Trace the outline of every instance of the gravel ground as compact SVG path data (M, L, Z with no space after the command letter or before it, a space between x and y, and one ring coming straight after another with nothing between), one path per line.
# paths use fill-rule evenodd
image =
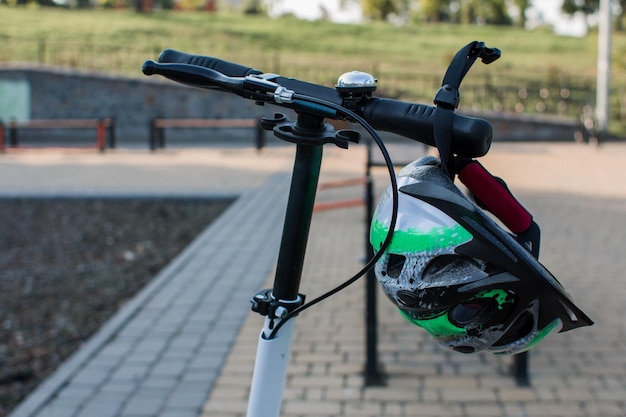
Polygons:
M147 283L228 205L228 201L192 200L68 199L0 199L0 416L4 416L87 339L131 297Z

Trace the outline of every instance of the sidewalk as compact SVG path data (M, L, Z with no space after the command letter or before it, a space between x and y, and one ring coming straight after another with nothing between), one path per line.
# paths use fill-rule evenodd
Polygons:
M532 352L530 362L531 388L518 388L509 374L510 359L481 354L468 356L442 350L422 332L406 322L379 293L379 353L387 384L381 387L364 387L361 374L364 363L364 290L362 281L298 316L282 417L361 416L523 416L550 417L563 416L624 417L626 409L626 292L621 280L626 269L624 234L626 230L626 145L610 143L598 149L576 144L496 144L482 162L493 174L504 177L518 198L532 211L543 232L541 259L567 288L579 306L597 322L595 326L551 337ZM271 285L271 272L277 248L293 153L289 147L276 147L259 154L250 148L169 150L161 154L121 150L103 155L61 152L32 152L0 155L0 189L4 195L113 194L140 195L240 195L238 201L107 325L17 409L10 417L87 416L243 417L261 318L249 313L248 298L258 289ZM361 268L364 249L364 210L360 207L315 213L301 290L311 299L339 284ZM321 181L358 176L363 172L365 154L362 148L344 151L327 146ZM330 201L340 197L339 190L320 191L319 200ZM382 168L374 173L380 190L386 183ZM342 191L350 198L362 196L359 187Z
M495 174L506 178L512 190L532 211L543 230L542 260L564 284L577 302L596 322L596 326L554 336L532 351L530 359L531 388L518 388L510 374L511 359L484 354L466 356L443 350L418 329L402 320L382 294L379 298L380 359L388 381L384 387L364 387L361 374L364 362L364 288L360 283L298 317L297 327L283 410L283 417L344 416L376 417L383 416L531 416L535 417L566 416L620 417L626 415L626 309L624 305L625 287L621 281L626 270L624 234L626 227L626 178L622 171L626 163L626 146L612 145L597 149L572 144L556 145L534 144L497 144L483 163ZM350 231L361 230L362 210L353 209L319 214L313 227L309 251L310 261L305 280L305 293L315 296L342 281L359 267L360 243L359 234ZM260 322L257 317L249 316L205 406L203 416L243 417L254 355L254 345ZM383 184L382 176L376 183Z
M269 272L275 261L289 177L281 168L280 161L289 157L264 156L246 149L235 151L229 149L209 152L186 151L155 154L122 151L110 154L35 152L8 154L0 166L5 184L1 187L6 195L129 195L208 196L237 195L238 199L189 246L111 319L77 352L13 411L12 416L87 416L91 417L147 415L180 416L197 415L249 308L249 299ZM234 158L245 164L238 170L232 165ZM253 162L264 161L264 166L253 168ZM209 169L204 163L211 160Z

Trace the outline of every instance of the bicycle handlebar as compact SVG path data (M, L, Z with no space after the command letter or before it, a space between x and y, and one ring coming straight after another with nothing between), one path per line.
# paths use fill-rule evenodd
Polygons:
M410 103L391 99L377 98L366 103L362 117L366 120L376 129L395 133L408 138L416 140L434 147L435 143L433 128L435 108L437 107L421 104ZM490 123L483 119L454 114L452 133L452 152L460 156L470 158L484 156L490 148L492 136L492 127Z
M229 91L246 98L264 102L268 102L299 111L308 111L324 117L336 119L347 119L332 108L324 108L301 99L305 95L343 106L357 113L375 129L393 133L433 146L435 146L433 128L435 107L391 99L371 97L361 100L355 108L354 101L346 102L345 97L335 89L274 74L266 74L253 68L212 57L189 54L166 48L160 55L157 62L149 61L144 62L143 72L147 75L159 74L181 83L203 88L217 88ZM462 157L471 158L484 156L490 148L492 136L492 128L489 122L483 119L454 114L452 130L452 152Z

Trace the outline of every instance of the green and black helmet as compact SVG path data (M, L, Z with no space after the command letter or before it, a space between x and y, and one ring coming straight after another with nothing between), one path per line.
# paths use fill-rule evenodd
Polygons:
M442 171L436 158L427 157L407 165L398 175L399 197L397 222L391 242L375 266L375 274L387 295L409 321L423 328L442 345L462 353L471 353L485 350L500 354L514 354L530 349L551 333L566 331L593 323L572 301L560 282L522 246L466 197ZM379 249L388 232L392 210L391 196L388 189L380 199L371 223L370 240L375 250Z

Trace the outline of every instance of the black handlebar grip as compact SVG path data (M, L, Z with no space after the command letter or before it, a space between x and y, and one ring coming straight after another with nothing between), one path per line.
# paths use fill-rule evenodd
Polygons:
M368 101L364 107L363 116L375 129L395 133L435 147L433 127L435 107L421 104L417 104L382 98L375 98ZM453 119L452 142L452 152L462 157L471 158L483 156L487 153L491 145L492 137L492 126L487 120L455 114Z
M244 77L248 75L262 74L262 71L249 67L212 57L189 54L172 49L165 49L160 53L158 60L159 63L178 63L194 65L212 69L230 77Z

